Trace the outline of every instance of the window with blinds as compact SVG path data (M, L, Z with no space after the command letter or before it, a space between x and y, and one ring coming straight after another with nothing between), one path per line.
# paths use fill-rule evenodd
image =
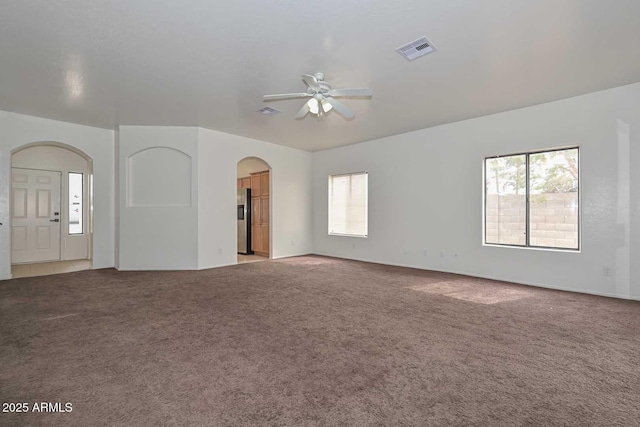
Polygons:
M328 194L329 202L329 211L328 232L332 235L339 235L363 237L367 237L368 231L368 176L367 172L360 172L346 174L329 176L329 190Z

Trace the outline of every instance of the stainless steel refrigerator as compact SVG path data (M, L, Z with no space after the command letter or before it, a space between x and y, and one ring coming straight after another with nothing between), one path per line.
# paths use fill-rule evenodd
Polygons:
M237 250L239 254L253 254L251 247L251 189L246 188L238 190L237 197Z

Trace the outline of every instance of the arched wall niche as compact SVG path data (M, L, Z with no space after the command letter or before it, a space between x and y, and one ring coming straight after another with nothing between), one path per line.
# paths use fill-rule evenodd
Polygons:
M192 203L192 157L182 151L174 148L161 146L146 148L134 153L127 158L127 207L189 207Z

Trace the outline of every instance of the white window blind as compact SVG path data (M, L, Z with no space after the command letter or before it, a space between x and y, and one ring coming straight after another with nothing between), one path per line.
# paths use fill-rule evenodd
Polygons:
M368 176L367 172L359 172L355 173L329 176L329 234L345 235L362 237L366 237L368 233Z

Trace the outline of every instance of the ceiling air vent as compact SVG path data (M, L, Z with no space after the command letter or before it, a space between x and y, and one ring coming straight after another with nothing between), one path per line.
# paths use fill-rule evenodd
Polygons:
M420 38L396 49L396 51L409 61L436 51L436 49L430 41L425 37Z
M257 111L263 114L268 116L272 116L277 114L281 112L280 111L271 107L267 106Z

